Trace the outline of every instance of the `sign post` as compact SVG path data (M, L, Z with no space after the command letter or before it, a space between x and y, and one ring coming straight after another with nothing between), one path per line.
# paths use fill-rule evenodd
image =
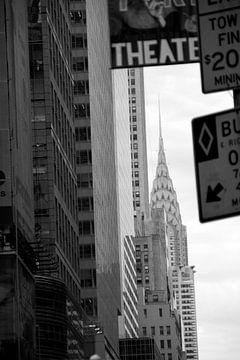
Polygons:
M198 17L200 44L201 74L202 72L202 88L204 93L208 93L217 91L233 89L240 86L240 5L238 0L198 0Z
M194 152L199 212L199 217L201 222L205 222L237 215L240 215L240 109L233 109L193 119L192 122L192 128Z

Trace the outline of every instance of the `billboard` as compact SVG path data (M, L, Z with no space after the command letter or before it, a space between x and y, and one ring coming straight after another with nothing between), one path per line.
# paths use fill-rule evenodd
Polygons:
M196 0L108 0L109 20L110 26L111 60L112 68L136 67L190 63L199 61L199 52L197 31Z

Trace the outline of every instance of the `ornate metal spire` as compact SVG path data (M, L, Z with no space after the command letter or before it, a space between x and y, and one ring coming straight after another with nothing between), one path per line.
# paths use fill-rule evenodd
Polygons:
M168 169L165 156L162 134L161 126L160 109L159 110L159 146L158 161L155 178L153 182L152 192L150 198L150 205L151 209L156 208L164 208L166 212L168 224L174 225L179 229L182 224L180 212L176 194L175 190L174 190L172 181L169 175Z

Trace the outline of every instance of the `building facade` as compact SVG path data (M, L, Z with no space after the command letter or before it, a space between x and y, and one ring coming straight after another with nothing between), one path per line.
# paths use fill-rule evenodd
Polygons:
M27 0L9 1L0 0L0 7L0 142L0 325L0 358L4 360L10 359L33 360L35 356L35 345L34 285L35 258L29 243L33 239L34 233L33 188L32 183L31 126L29 72L27 14Z
M143 68L134 68L128 70L128 83L129 105L130 136L131 142L132 179L133 193L133 204L135 212L141 216L143 215L146 219L149 215L149 198L147 158L146 135L145 112L144 82Z
M182 339L181 320L180 315L171 298L171 293L169 287L167 256L167 232L166 215L164 209L152 209L151 219L144 222L144 235L135 238L137 270L138 296L139 301L138 305L139 313L140 336L146 336L153 337L160 350L163 359L170 360L180 360L184 359L184 354L182 348Z
M163 360L163 359L155 342L153 338L142 337L144 338L125 339L121 339L120 342L120 359L123 360Z
M62 295L65 300L65 316L68 316L67 329L60 328L53 318L51 325L47 317L37 316L37 325L40 341L44 336L44 329L51 327L51 339L56 345L59 340L59 335L66 337L62 351L55 351L56 359L64 359L72 350L73 343L77 344L72 359L81 359L83 346L82 327L77 326L70 315L74 308L79 324L82 317L80 306L81 293L80 272L80 248L78 232L77 203L77 183L75 159L75 134L73 104L73 79L71 69L71 37L69 11L69 1L65 0L53 1L35 1L29 2L28 16L31 96L32 114L33 171L35 230L35 238L32 243L38 262L37 275L49 277L45 285L51 294L51 278L57 278L63 282ZM53 349L47 345L45 340L39 343L45 346L44 353L46 358L53 356ZM42 303L37 302L37 315L41 312ZM37 354L41 354L43 349L40 347ZM59 317L63 310L59 307Z
M71 18L72 54L72 67L74 79L74 108L76 143L76 155L78 188L77 193L80 243L80 256L81 302L83 308L92 321L96 321L103 330L103 339L102 348L97 351L102 358L111 359L118 358L118 318L121 308L120 284L119 239L117 211L118 207L115 153L115 142L114 131L112 81L110 67L110 53L108 32L107 1L71 1L70 14Z
M183 345L186 350L186 359L198 359L197 327L196 318L196 313L194 275L193 267L188 265L188 259L187 236L186 228L182 223L179 206L173 184L169 174L164 151L163 140L161 132L161 123L160 125L159 149L158 158L158 162L156 170L156 175L153 184L151 195L151 201L150 205L152 209L164 209L166 213L167 232L168 236L167 251L169 262L169 281L171 294L176 298L177 307L180 312L183 323ZM184 292L189 292L189 296ZM191 324L189 327L189 321Z
M118 223L120 244L119 248L121 269L120 267L121 299L121 315L119 318L119 338L138 337L137 291L135 256L135 251L133 239L134 235L134 214L132 196L132 181L131 156L129 118L128 95L128 75L127 70L112 71L113 89L114 121L115 127L116 151L117 192L118 196Z

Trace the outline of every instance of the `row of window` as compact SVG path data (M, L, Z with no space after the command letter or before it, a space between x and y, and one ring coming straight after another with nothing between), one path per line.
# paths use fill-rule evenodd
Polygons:
M70 12L70 18L72 23L80 25L86 25L86 10L73 10L71 11Z
M76 164L79 165L83 165L92 164L92 155L91 150L77 150L76 153Z
M78 199L78 211L82 212L87 211L92 211L94 210L94 206L93 197L81 197L79 198Z
M85 311L87 315L92 316L96 316L98 315L97 306L97 299L95 298L90 297L88 298L81 298L81 305L82 307Z
M75 141L73 128L71 126L66 113L52 84L51 87L51 114L53 125L55 132L61 143L66 154L73 167L75 162ZM37 111L39 113L40 109L39 107L44 105L38 102L38 104L34 104L34 111ZM38 108L35 107L38 106Z
M61 3L57 0L49 0L49 6L48 8L53 24L58 35L58 40L60 41L66 57L70 60L70 53L71 55L70 46L70 42L71 36L70 29L66 21L69 13L69 1L64 0L63 3L65 7L65 13L64 11L61 7Z
M90 104L88 103L81 103L79 104L74 104L74 113L75 119L85 118L89 118L90 116Z
M75 72L87 72L88 70L88 58L86 56L82 56L80 57L73 57L72 62L72 70Z
M73 89L74 95L89 95L89 81L87 80L75 80L74 83L74 87Z
M78 188L92 188L93 186L93 184L92 173L79 173L81 174L77 174L77 184Z
M83 288L96 287L96 269L81 269L80 272L80 279L81 287Z
M79 234L80 236L89 235L94 235L94 221L92 220L81 220L83 221L79 221Z
M82 244L84 245L80 245L80 258L90 259L92 259L90 258L95 259L95 244Z
M72 49L87 49L88 46L87 41L87 34L85 33L81 34L77 33L79 34L72 34Z
M91 127L76 127L75 130L75 136L76 142L80 141L83 142L87 141L91 141Z
M63 97L67 105L69 111L71 114L72 108L72 84L71 75L67 68L65 60L63 58L58 45L49 26L49 44L50 68L53 73L55 79ZM69 65L71 64L69 58Z
M79 250L77 233L74 230L67 216L59 202L55 199L55 208L56 230L56 238L58 242L64 253L74 269L79 275Z
M73 176L58 147L54 141L53 147L54 163L54 182L62 196L66 204L74 219L77 219L76 205L76 198L77 188Z
M59 266L60 278L63 279L64 283L66 283L68 288L73 295L80 301L80 289L76 283L75 282L73 278L70 274L68 270L65 265L65 264L62 263L61 259L57 256Z

